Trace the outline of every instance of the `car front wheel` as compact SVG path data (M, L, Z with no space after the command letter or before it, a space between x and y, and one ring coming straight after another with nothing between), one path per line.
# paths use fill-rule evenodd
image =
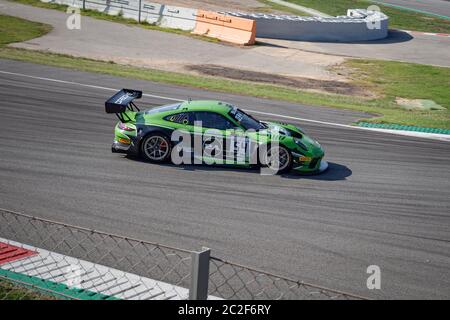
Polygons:
M269 147L262 160L263 160L262 165L277 174L285 173L291 170L293 165L293 160L292 155L290 151L284 147L280 145L281 146L273 146Z

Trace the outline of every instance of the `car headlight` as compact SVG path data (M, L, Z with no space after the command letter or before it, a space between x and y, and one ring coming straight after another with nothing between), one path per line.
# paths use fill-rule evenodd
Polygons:
M317 141L315 140L314 139L315 144L318 148L322 148L321 144Z
M313 140L313 143L315 147L321 148L321 146L319 142L315 140Z
M308 151L308 149L305 144L303 144L300 140L296 139L294 139L294 142L302 149L306 151Z

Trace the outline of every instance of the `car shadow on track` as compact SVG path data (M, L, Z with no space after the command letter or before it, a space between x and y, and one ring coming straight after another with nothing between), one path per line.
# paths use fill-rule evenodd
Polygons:
M329 162L329 167L325 172L317 174L300 174L293 172L281 175L282 177L290 179L304 179L324 181L340 181L345 180L352 175L352 170L347 167L347 166L340 164Z
M209 165L205 164L189 165L177 165L170 163L166 163L158 164L150 163L140 158L132 156L125 156L125 158L131 160L147 164L170 167L180 170L189 171L197 171L220 172L229 171L247 173L256 174L260 174L261 170L257 168L234 167L229 165ZM352 175L352 171L347 167L345 165L329 162L329 167L325 172L317 174L301 174L294 171L277 176L288 179L307 179L311 180L334 181L346 180L346 178Z

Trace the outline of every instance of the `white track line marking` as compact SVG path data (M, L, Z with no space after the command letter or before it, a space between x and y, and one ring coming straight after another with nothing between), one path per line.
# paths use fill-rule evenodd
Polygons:
M407 131L382 129L361 127L316 120L302 118L271 113L247 109L243 109L246 111L258 114L281 118L289 119L299 121L344 128L349 129L358 130L373 131L383 133L423 138L428 138L450 142L450 135L438 134L432 134L428 133ZM46 81L92 88L116 92L119 89L80 83L76 82L42 77L0 70L0 74L5 74L34 79ZM158 98L170 101L181 102L186 100L163 96L148 94L143 94L143 96Z
M35 76L18 73L11 72L5 71L0 70L0 73L18 76L35 79L40 80L65 84L69 84L74 85L86 87L97 89L112 91L118 91L118 90L114 88L85 84L76 82L61 80L49 78ZM146 96L168 100L180 102L185 100L176 99L168 97L155 95L145 94L142 95Z
M376 132L406 136L422 138L427 138L437 140L450 142L450 135L442 134L435 134L422 132L418 132L402 130L396 130L376 128L371 128L355 126L327 122L315 120L299 118L290 116L281 115L270 113L253 110L243 109L249 112L254 113L276 117L289 119L319 124L358 130L372 131Z

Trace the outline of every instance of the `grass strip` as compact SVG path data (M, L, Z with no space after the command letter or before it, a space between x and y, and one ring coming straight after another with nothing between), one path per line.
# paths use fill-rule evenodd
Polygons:
M324 106L366 112L379 115L375 118L360 120L375 123L389 123L434 128L450 129L450 68L438 67L396 62L356 59L349 60L339 67L347 72L354 83L377 94L377 99L370 99L362 97L314 92L289 87L212 77L164 71L117 64L106 61L101 61L46 52L7 47L6 43L23 41L44 34L50 30L50 26L17 18L0 15L0 58L40 64L87 72L93 72L115 76L203 89L219 92L223 92L291 102L316 106ZM412 99L432 99L447 109L440 111L409 111L398 107L394 101L397 96Z

